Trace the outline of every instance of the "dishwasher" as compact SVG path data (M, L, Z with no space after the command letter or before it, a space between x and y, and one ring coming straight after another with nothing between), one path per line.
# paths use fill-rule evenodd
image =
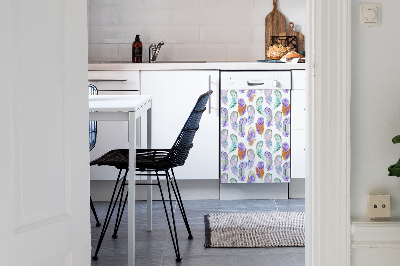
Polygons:
M290 179L290 113L291 91L291 71L221 71L220 82L220 150L220 183L288 183Z

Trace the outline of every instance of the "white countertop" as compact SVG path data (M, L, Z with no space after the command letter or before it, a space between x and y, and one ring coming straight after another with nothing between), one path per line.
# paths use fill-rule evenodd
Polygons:
M283 70L302 69L306 69L306 63L273 63L251 62L174 62L142 63L116 62L112 62L108 63L88 63L88 70L120 71L127 70Z

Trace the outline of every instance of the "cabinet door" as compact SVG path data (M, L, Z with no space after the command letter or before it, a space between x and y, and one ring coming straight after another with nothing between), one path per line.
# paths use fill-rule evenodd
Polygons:
M305 129L306 106L306 91L304 90L292 90L291 93L291 126L292 130L295 129Z
M291 133L291 178L305 178L305 155L306 157L305 150L305 130L292 130Z
M209 103L207 103L207 109L204 113L200 122L200 127L195 136L192 148L186 161L184 166L179 167L174 170L178 179L218 179L219 151L218 129L219 119L218 105L219 85L219 71L141 71L141 95L152 95L152 148L170 148L173 144L187 119L197 100L200 95L208 91L210 86L214 92L211 96L211 104L212 102L211 114L209 111ZM211 75L211 85L209 81Z

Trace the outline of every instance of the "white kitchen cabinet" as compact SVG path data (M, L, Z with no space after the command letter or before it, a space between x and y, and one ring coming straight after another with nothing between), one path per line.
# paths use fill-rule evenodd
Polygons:
M97 87L99 95L140 95L140 84L139 71L89 71L88 76L88 82L95 85ZM96 145L94 149L90 153L90 160L94 160L112 149L128 149L128 123L125 121L98 121L97 129L98 129ZM91 166L91 180L116 180L119 171L114 167L100 166ZM140 143L140 128L138 127L137 139L137 143ZM137 127L140 124L137 121Z
M171 148L194 106L199 96L208 91L210 87L214 92L211 96L212 109L210 114L209 104L207 104L207 109L204 113L200 122L200 127L195 136L192 149L184 166L174 169L177 179L219 179L219 113L218 109L219 87L219 71L201 70L189 70L185 71L141 71L141 94L146 95L152 95L152 148Z
M291 117L291 154L292 158L291 169L291 178L305 178L305 153L306 141L305 137L306 119L306 71L304 70L292 70L292 74Z

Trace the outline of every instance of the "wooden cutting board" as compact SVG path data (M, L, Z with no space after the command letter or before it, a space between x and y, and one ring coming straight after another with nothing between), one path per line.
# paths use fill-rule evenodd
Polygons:
M291 22L289 24L289 30L285 32L282 32L278 35L283 36L296 36L297 38L297 51L295 52L299 53L301 51L305 51L304 48L304 35L301 33L294 31L294 24L295 23Z
M277 10L277 1L279 0L273 0L273 5L274 7L273 11L268 14L265 19L265 59L267 59L267 52L269 48L271 45L271 36L279 36L280 33L285 32L286 32L286 20L284 16Z

